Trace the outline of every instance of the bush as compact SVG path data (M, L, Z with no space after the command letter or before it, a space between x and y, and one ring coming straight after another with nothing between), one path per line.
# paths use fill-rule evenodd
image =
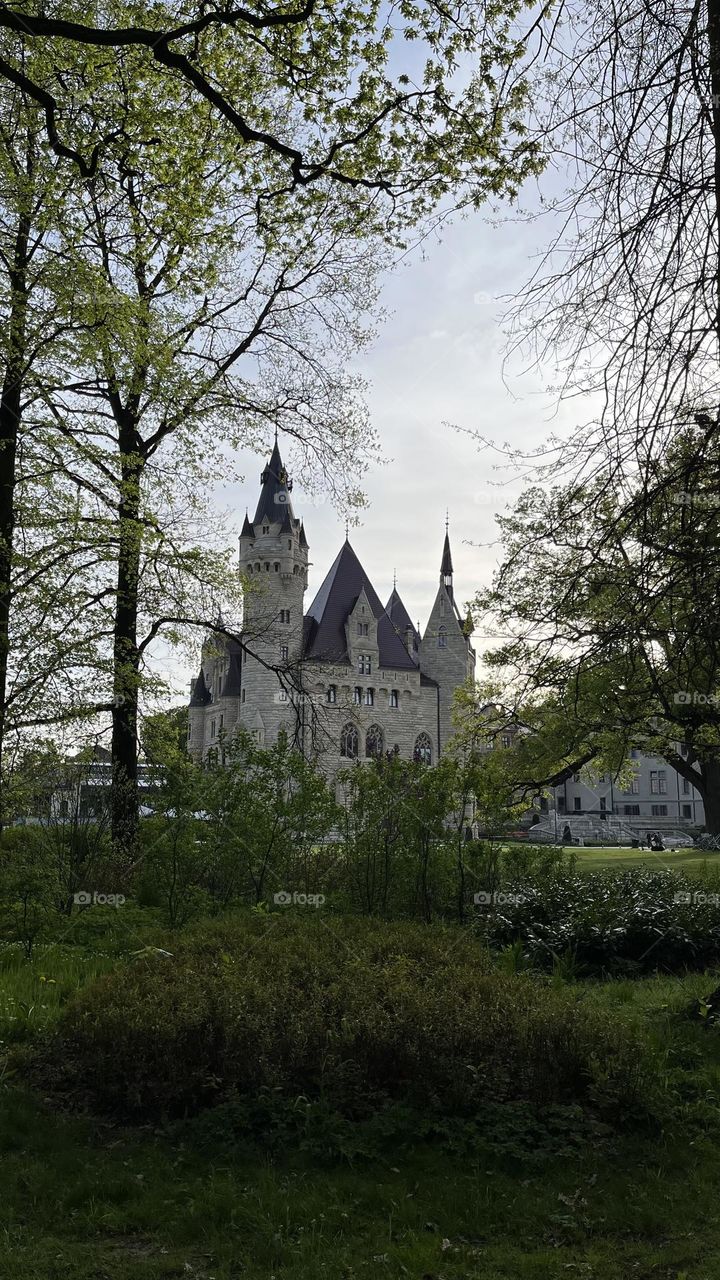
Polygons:
M571 869L556 867L540 873L505 878L502 906L477 912L475 927L482 940L495 949L520 945L525 958L540 969L571 967L576 975L643 974L658 971L681 973L688 969L703 969L720 964L720 888L712 879L706 883L675 872L635 869L578 875Z
M138 1119L192 1113L230 1097L253 1096L268 1088L288 1097L324 1098L345 1115L368 1115L392 1098L451 1114L472 1114L487 1103L521 1099L539 1106L591 1100L614 1109L638 1107L647 1082L641 1045L633 1031L583 1004L571 989L555 989L542 980L498 973L477 941L457 930L334 919L332 925L288 913L195 927L172 951L151 953L86 988L66 1010L52 1039L37 1054L36 1067L45 1086L55 1085L93 1106Z

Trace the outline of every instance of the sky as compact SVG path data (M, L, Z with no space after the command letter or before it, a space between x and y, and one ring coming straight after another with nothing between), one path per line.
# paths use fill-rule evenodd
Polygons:
M351 542L383 602L388 599L396 571L398 589L412 618L424 629L437 588L446 516L448 509L457 601L461 606L490 581L498 556L494 513L516 498L526 483L503 459L503 447L533 449L551 434L571 430L583 409L576 404L560 405L546 387L552 380L552 369L525 372L518 358L505 369L502 296L519 289L528 277L550 230L545 222L508 220L497 224L481 212L445 228L441 242L428 242L387 276L380 303L390 314L357 368L369 384L368 403L386 461L368 472L363 485L370 505L361 512L359 525L350 529ZM304 519L311 560L307 609L345 538L344 516L328 503L303 493L301 479L294 475L294 514ZM218 505L230 510L239 534L247 505L252 519L264 459L248 451L236 457L236 479L215 494ZM472 433L477 433L495 443L498 449L482 448ZM524 192L525 205L534 203L534 190ZM483 636L475 636L475 650L482 652Z

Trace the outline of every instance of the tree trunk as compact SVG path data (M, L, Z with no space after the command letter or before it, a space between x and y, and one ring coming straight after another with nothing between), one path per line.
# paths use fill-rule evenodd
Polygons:
M5 820L2 769L6 721L7 684L10 643L10 623L12 603L12 575L15 523L15 492L17 480L17 455L21 416L21 403L26 354L27 292L27 273L30 220L26 211L20 210L9 273L10 301L7 361L0 399L0 835ZM29 140L27 152L27 173L30 181L33 173L33 149Z
M134 427L127 426L120 431L121 472L121 494L118 510L118 526L119 540L113 654L112 763L112 839L120 851L131 851L135 842L138 820L138 748L137 727L140 654L137 639L140 557L142 532L140 522L140 488L144 461L138 451L138 443Z
M708 831L714 835L720 834L720 759L700 759L699 764L702 781L702 785L698 787L702 796L705 814L705 824Z

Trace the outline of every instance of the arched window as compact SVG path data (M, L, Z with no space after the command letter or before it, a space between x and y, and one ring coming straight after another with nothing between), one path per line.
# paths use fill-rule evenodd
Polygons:
M352 723L348 723L342 728L340 739L340 753L342 757L353 759L357 758L359 750L359 742L357 728Z
M384 747L384 736L382 728L376 724L372 724L368 730L366 736L366 744L365 753L367 758L376 758L382 755Z
M447 647L447 633L445 627L440 627L438 634L438 646L442 648Z
M430 738L426 733L422 733L416 738L413 756L414 761L428 765L432 763L432 747Z

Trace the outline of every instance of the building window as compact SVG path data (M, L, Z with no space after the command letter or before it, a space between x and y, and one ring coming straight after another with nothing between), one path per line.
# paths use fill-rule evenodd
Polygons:
M690 819L692 815L692 809L690 804L682 804L682 816L686 819Z
M580 774L578 773L574 773L573 776L573 782L578 783L580 782Z
M384 748L384 737L382 729L379 725L375 724L368 729L366 736L366 746L365 751L366 757L373 758L377 758L381 756Z
M658 774L659 790L659 794L667 794L666 770L659 770Z
M224 721L224 715L222 712L219 717L219 731L222 733Z
M281 689L279 695L279 701L283 703L288 702L288 695L286 689Z
M280 614L280 624L290 624L290 609L281 609Z
M280 564L276 561L274 564L274 570L275 572L279 572L280 568Z
M651 807L651 812L653 817L663 817L667 816L668 808L666 804L653 804Z
M358 662L358 670L360 674L371 674L371 656L366 654L360 654Z
M438 647L444 648L447 647L447 633L445 627L440 627L438 634Z
M414 748L413 757L414 761L424 764L430 765L432 762L432 748L429 736L425 733L421 733L416 739Z
M507 748L511 747L512 743L512 738L510 734L505 733L501 735L501 744L503 748Z
M287 645L283 645L280 649L280 655L281 661L285 662L288 661L289 649Z
M288 550L292 550L292 539L289 539L288 542Z
M599 802L600 806L600 811L605 812L607 808L607 802L606 797L601 797Z
M210 735L213 739L216 735L216 720L212 718L210 726Z
M640 816L640 804L625 804L624 807L624 816Z
M684 778L682 781L682 793L689 796L691 788L689 780Z
M652 794L659 794L658 779L658 772L654 769L650 774L650 788Z
M390 690L389 704L390 708L398 708L399 704L399 694L397 689Z
M365 706L374 706L374 691L372 688L368 688L365 692Z
M362 690L360 686L355 686L353 693L353 703L356 705L360 705L362 701Z
M341 732L340 743L340 753L343 758L356 759L358 755L359 746L358 733L356 727L352 724L346 724Z
M369 633L369 623L357 622L357 635L361 637L367 637Z
M639 754L640 754L638 749L631 749L630 753L630 757L631 759L635 759L639 758Z
M246 699L246 691L244 687L241 692L241 702L244 703Z
M327 691L326 698L327 704L336 704L336 685L329 685Z
M574 810L577 812L581 811L581 797L574 797Z
M262 528L262 533L264 534L268 534L270 530L268 525L263 525Z
M635 795L639 795L640 791L640 783L638 778L634 778L631 783L630 794Z

